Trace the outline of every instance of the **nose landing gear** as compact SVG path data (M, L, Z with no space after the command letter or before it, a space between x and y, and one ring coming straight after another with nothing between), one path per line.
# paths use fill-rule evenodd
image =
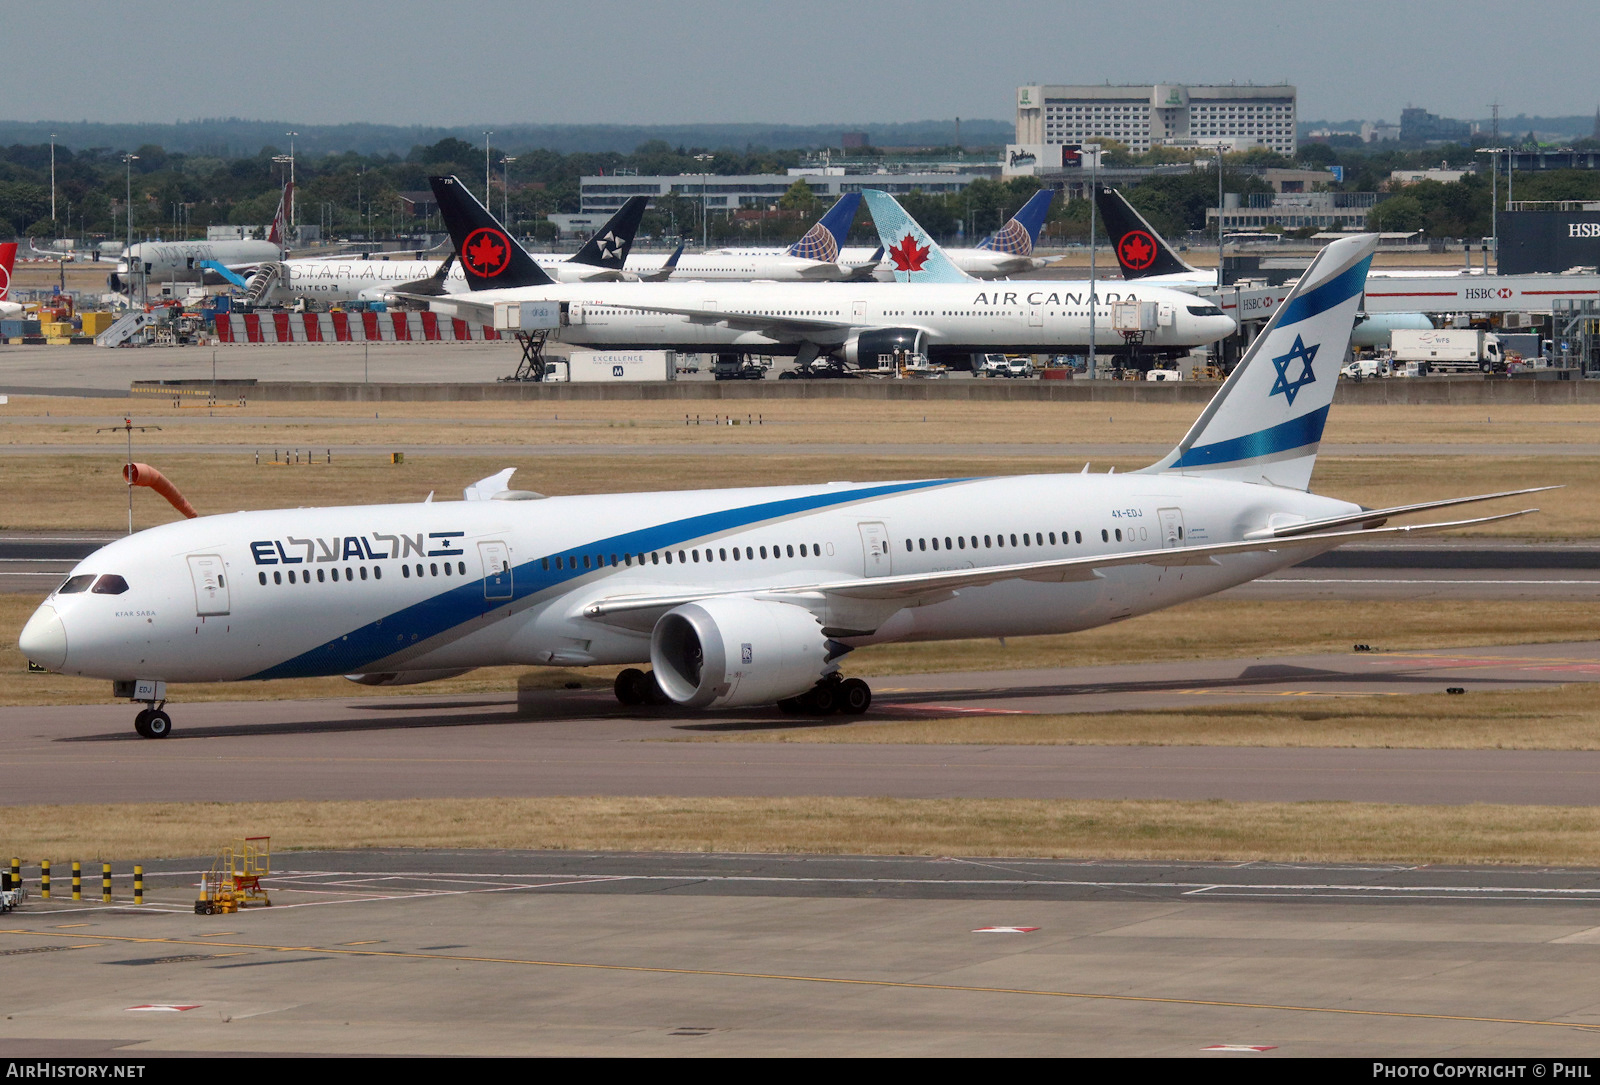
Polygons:
M113 681L113 696L136 702L142 702L146 707L136 715L134 726L136 733L145 738L167 738L172 730L172 719L164 710L166 698L166 682L158 680L137 679Z
M136 715L134 728L139 735L146 738L164 738L170 735L172 728L171 718L164 710L164 702L159 706L154 705L141 711Z

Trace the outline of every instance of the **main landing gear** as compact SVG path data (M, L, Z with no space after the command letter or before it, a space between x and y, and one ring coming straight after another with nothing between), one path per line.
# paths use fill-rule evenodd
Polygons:
M169 736L173 727L171 718L164 710L164 700L158 704L154 702L136 715L134 727L139 735L146 738L165 738Z
M836 673L819 681L813 689L797 696L780 700L777 705L784 713L823 716L838 713L853 715L863 714L869 709L872 698L870 686L859 678L843 679Z
M624 706L662 706L672 703L655 680L653 672L646 672L636 668L628 668L618 673L614 686L614 692L617 699Z

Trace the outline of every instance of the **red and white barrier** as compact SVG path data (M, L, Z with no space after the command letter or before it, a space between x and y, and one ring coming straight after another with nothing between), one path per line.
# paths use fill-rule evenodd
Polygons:
M242 344L406 342L477 342L500 340L502 335L489 326L471 323L458 318L444 318L431 311L352 312L339 311L318 313L234 313L217 316L215 324L218 341L225 344Z

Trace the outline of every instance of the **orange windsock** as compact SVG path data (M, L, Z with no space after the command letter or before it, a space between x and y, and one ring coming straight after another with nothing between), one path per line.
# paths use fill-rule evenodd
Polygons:
M143 486L151 488L163 497L186 518L197 518L198 514L172 483L156 469L146 464L138 463L129 463L122 468L124 476L130 486Z

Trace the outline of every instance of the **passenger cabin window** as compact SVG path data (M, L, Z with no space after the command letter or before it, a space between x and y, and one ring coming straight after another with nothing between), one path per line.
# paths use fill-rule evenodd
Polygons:
M95 580L96 576L92 574L81 574L68 578L57 590L59 594L68 594L85 592Z

